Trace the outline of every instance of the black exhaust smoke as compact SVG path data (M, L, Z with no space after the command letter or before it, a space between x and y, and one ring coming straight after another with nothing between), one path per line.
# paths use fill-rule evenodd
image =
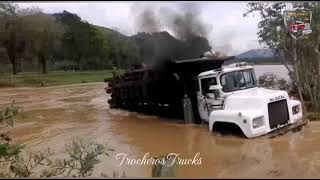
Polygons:
M134 4L133 14L135 18L135 26L139 33L131 37L140 49L144 64L160 70L165 69L165 65L174 60L178 60L195 58L199 58L205 51L211 51L211 47L206 37L211 28L199 19L201 12L201 8L193 3L180 4L177 6L181 10L175 11L171 8L165 7L158 9L149 4ZM169 34L168 31L172 33L173 35Z

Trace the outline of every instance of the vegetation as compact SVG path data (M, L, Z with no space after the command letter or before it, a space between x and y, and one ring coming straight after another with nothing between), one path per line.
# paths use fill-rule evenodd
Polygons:
M12 140L6 132L0 132L0 164L2 163L7 164L20 154L23 147L22 145L12 143L11 144ZM15 106L13 100L12 104L3 111L0 111L1 116L0 117L0 129L2 130L8 125L12 127L15 118L18 113L20 108ZM4 176L4 172L0 172L0 175Z
M304 3L285 3L281 2L271 3L258 3L248 3L248 11L243 15L246 16L254 12L259 13L262 19L258 24L259 30L258 34L260 43L262 43L273 49L280 57L281 53L284 57L282 62L287 68L293 81L297 86L298 94L304 105L306 101L311 103L310 111L320 111L320 93L318 93L320 86L320 31L320 5L318 2ZM299 6L312 11L311 27L313 31L312 33L297 40L291 37L283 23L283 13L286 8L290 8L292 6L294 8ZM292 68L288 67L292 65Z
M109 29L95 26L83 20L77 15L64 11L60 13L50 14L45 14L38 7L26 8L19 7L18 4L1 2L0 7L0 73L9 73L8 69L15 75L21 72L39 71L45 75L48 71L69 70L98 70L113 69L114 67L123 68L129 68L132 64L141 62L138 47L132 43L124 36Z
M101 161L97 158L105 152L105 148L103 145L95 143L93 140L83 139L79 139L78 141L74 140L71 144L67 145L67 146L66 150L70 158L71 159L56 160L55 164L50 168L55 170L54 174L61 174L67 171L67 176L68 176L75 171L77 171L71 176L76 177L87 177L91 175L95 165Z
M49 148L45 151L30 152L24 153L19 153L12 157L8 162L9 162L7 166L9 171L2 177L76 177L81 178L90 177L95 167L100 161L98 158L99 156L107 154L106 152L114 149L106 149L103 145L96 143L93 139L79 138L78 139L74 139L71 143L66 145L66 151L69 157L61 159L59 158L54 159L50 158L55 154Z
M52 160L50 157L55 154L49 150L43 152L39 151L34 153L30 152L24 155L20 154L13 159L10 164L10 173L15 177L56 177L60 176L69 177L89 177L94 169L95 165L101 161L97 158L105 152L105 147L102 145L97 143L91 139L74 139L70 144L66 145L66 151L68 155L67 159L59 159ZM39 169L40 165L42 168L41 172Z
M26 32L24 28L21 28L24 26L22 18L23 17L23 13L22 13L18 10L18 6L14 4L2 3L0 5L0 11L1 17L0 15L1 23L0 25L1 29L1 41L2 47L6 49L6 52L12 66L12 72L13 74L17 74L17 58L25 51L26 45L26 38L24 35L25 31Z
M87 59L91 57L96 57L102 60L108 57L110 52L110 45L108 40L104 38L101 31L93 26L86 22L81 20L78 16L72 14L68 14L65 10L62 14L56 14L57 19L67 27L62 38L62 44L64 55L68 58L72 60L76 63L76 69L79 70L81 69L80 63L83 58Z
M30 72L39 71L45 75L48 71L71 70L89 70L124 69L132 68L132 64L139 64L143 62L150 66L168 59L176 59L197 58L205 52L211 50L208 40L204 37L191 32L190 37L177 39L167 32L162 32L146 33L140 32L135 35L130 36L126 36L116 31L103 27L93 25L80 18L78 15L65 11L52 14L44 14L41 9L36 7L24 9L13 3L7 3L1 2L0 8L0 73L11 73L15 75L21 72Z
M272 73L265 73L259 77L258 80L259 85L263 87L272 88L276 89L285 90L290 92L292 90L292 86L287 80L276 75Z
M38 59L41 69L42 74L47 74L47 61L52 58L57 47L59 47L59 40L63 34L62 28L60 24L56 22L54 17L41 13L41 10L38 10L39 12L30 16L25 17L26 25L30 27L29 35L30 39L28 39L29 44L28 49L29 53Z

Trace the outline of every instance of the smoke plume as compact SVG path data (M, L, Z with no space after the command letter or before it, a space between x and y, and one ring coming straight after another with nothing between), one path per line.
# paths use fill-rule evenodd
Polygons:
M151 6L142 6L141 8L140 4L134 4L131 8L134 16L134 20L135 26L139 33L140 32L147 32L145 33L159 32L161 28L160 20L152 9Z
M181 40L186 40L191 37L198 36L207 38L208 33L211 29L211 26L202 21L200 17L201 13L201 8L198 4L192 3L180 3L176 8L170 7L163 7L157 8L157 5L153 6L149 4L146 5L137 3L132 6L132 13L134 17L134 25L138 32L147 32L145 33L159 32L162 30L172 32L175 37Z
M210 26L203 22L200 17L201 13L201 8L194 3L181 3L174 7L161 7L148 5L134 4L132 8L132 11L134 19L134 24L139 34L132 36L140 48L145 63L153 66L169 59L173 59L178 60L182 59L199 58L205 51L211 51L211 47L207 39L207 35L211 29Z
M193 3L187 3L185 4L180 4L179 9L178 11L175 11L169 8L164 7L160 9L160 14L164 15L162 16L163 25L173 32L175 37L182 40L187 40L195 36L198 36L207 38L208 31L210 30L210 26L206 24L200 19L201 11L200 7Z

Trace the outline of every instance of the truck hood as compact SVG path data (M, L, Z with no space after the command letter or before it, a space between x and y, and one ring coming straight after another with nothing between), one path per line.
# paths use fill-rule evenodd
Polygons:
M250 108L254 109L265 108L266 105L271 102L277 101L283 99L289 99L288 94L286 91L278 90L274 90L263 88L258 87L256 88L246 89L244 90L236 91L231 94L227 95L225 103L225 108L228 109L246 109Z
M245 97L252 96L268 96L277 94L282 91L280 90L276 90L268 89L260 87L255 87L257 88L253 88L242 90L236 91L231 94L230 96L247 96Z

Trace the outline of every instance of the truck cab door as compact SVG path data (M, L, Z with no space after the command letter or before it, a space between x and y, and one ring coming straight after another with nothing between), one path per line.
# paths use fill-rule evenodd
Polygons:
M203 96L201 92L199 92L197 93L198 109L201 119L207 122L209 121L209 113L210 113L208 109L205 97Z
M215 85L217 84L216 79L216 77L206 77L199 79L199 91L197 91L198 110L200 115L201 119L208 122L209 121L210 109L209 105L210 105L209 101L213 101L213 99L212 98L208 98L207 96L210 84L211 85Z

